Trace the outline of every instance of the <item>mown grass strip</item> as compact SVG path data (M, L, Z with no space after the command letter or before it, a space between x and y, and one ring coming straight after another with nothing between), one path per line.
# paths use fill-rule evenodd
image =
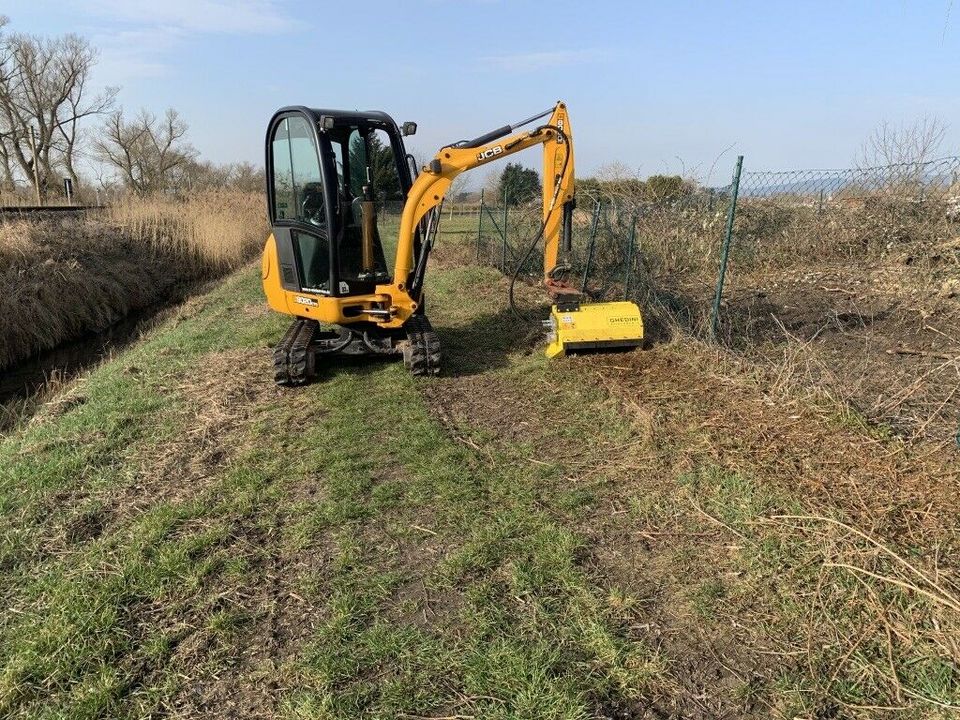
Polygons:
M84 391L87 401L58 418L22 429L3 441L5 513L19 531L5 531L4 599L10 608L0 629L0 708L9 716L61 711L73 717L137 715L186 702L184 690L242 661L237 650L252 641L262 608L245 606L238 589L260 583L265 560L327 552L331 561L299 572L290 587L320 613L316 631L276 675L296 677L278 703L291 715L390 717L455 707L502 718L537 709L541 717L585 718L603 697L635 689L638 669L653 667L619 636L574 559L580 543L538 506L543 468L482 459L446 434L430 415L414 382L398 364L342 368L318 384L265 405L257 420L232 439L246 449L211 485L191 498L157 502L93 538L64 543L44 554L45 535L80 512L92 512L81 498L132 481L138 455L190 429L175 408L190 399L177 379L196 371L213 352L262 345L278 325L274 317L250 324L237 313L258 301L252 272L217 290L200 311L91 374ZM309 406L319 412L305 423L290 408ZM262 552L249 547L251 537L263 541ZM318 491L305 498L299 492L309 485ZM46 503L55 519L35 510Z

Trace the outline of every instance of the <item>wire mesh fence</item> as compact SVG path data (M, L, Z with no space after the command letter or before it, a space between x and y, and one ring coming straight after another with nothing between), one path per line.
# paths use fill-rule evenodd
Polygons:
M862 259L875 258L910 243L929 244L955 232L960 216L960 158L951 157L932 161L830 171L746 172L741 182L735 243L756 261L780 260L786 252L798 260L833 258Z
M665 201L632 193L629 187L578 188L577 205L573 215L573 240L570 255L566 259L570 267L567 282L578 287L590 298L598 301L628 299L661 307L693 324L692 305L671 289L672 279L681 275L716 274L718 240L729 198L722 191L690 187L688 192ZM511 206L484 203L477 218L475 243L477 262L496 267L509 276L515 273L524 280L535 281L543 274L541 244L530 250L542 223L542 206L535 201L527 205Z
M867 262L908 246L928 246L960 233L960 156L931 161L865 168L742 173L730 246L729 268L738 278L827 262ZM732 186L709 188L676 178L656 184L632 179L578 184L570 278L595 300L632 299L694 330L708 331ZM542 209L538 201L509 207L482 201L475 216L476 261L534 281L542 272L540 251L527 252L540 227ZM728 341L737 342L737 323L724 322L720 334Z
M879 196L894 197L918 203L957 200L960 193L960 157L949 157L930 161L900 163L882 166L831 170L809 170L744 173L739 193L743 199L777 199L819 209L836 204Z

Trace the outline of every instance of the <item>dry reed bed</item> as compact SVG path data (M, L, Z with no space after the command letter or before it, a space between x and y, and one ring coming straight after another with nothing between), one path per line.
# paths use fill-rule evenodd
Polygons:
M0 370L27 357L88 333L101 331L131 313L170 297L176 288L192 282L224 274L250 259L261 248L267 229L260 196L235 192L216 192L189 198L129 198L102 212L72 217L39 217L0 220Z

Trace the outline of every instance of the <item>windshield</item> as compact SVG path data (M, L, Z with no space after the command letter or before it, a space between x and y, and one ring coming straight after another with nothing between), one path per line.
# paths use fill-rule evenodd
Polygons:
M343 295L372 292L376 284L390 282L401 214L405 197L406 160L399 137L379 122L362 118L340 118L321 127L309 114L283 113L272 126L268 140L271 216L276 226L284 226L292 265L295 261L301 288L320 293ZM371 217L376 220L371 226L364 222ZM365 243L365 226L371 243Z
M392 256L399 225L399 217L404 199L396 156L389 136L385 131L359 124L338 128L328 134L336 161L340 200L343 209L340 216L342 222L338 246L340 278L347 281L360 281L373 279L377 282L386 282L390 279L385 250ZM369 186L374 204L376 219L374 242L374 266L372 271L364 271L362 264L362 234L365 190Z

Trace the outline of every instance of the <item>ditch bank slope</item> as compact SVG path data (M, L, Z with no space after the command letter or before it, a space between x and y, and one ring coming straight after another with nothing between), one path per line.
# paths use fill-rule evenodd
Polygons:
M121 322L183 297L197 282L222 276L249 260L260 248L267 233L261 197L247 193L224 191L201 193L179 201L169 198L129 198L105 209L79 213L0 216L0 370L4 375L0 395L14 394L35 383L17 364L78 339L92 340L115 329L122 336ZM84 354L81 347L77 352L46 356L40 369L49 377ZM19 388L12 379L19 375L24 376Z

